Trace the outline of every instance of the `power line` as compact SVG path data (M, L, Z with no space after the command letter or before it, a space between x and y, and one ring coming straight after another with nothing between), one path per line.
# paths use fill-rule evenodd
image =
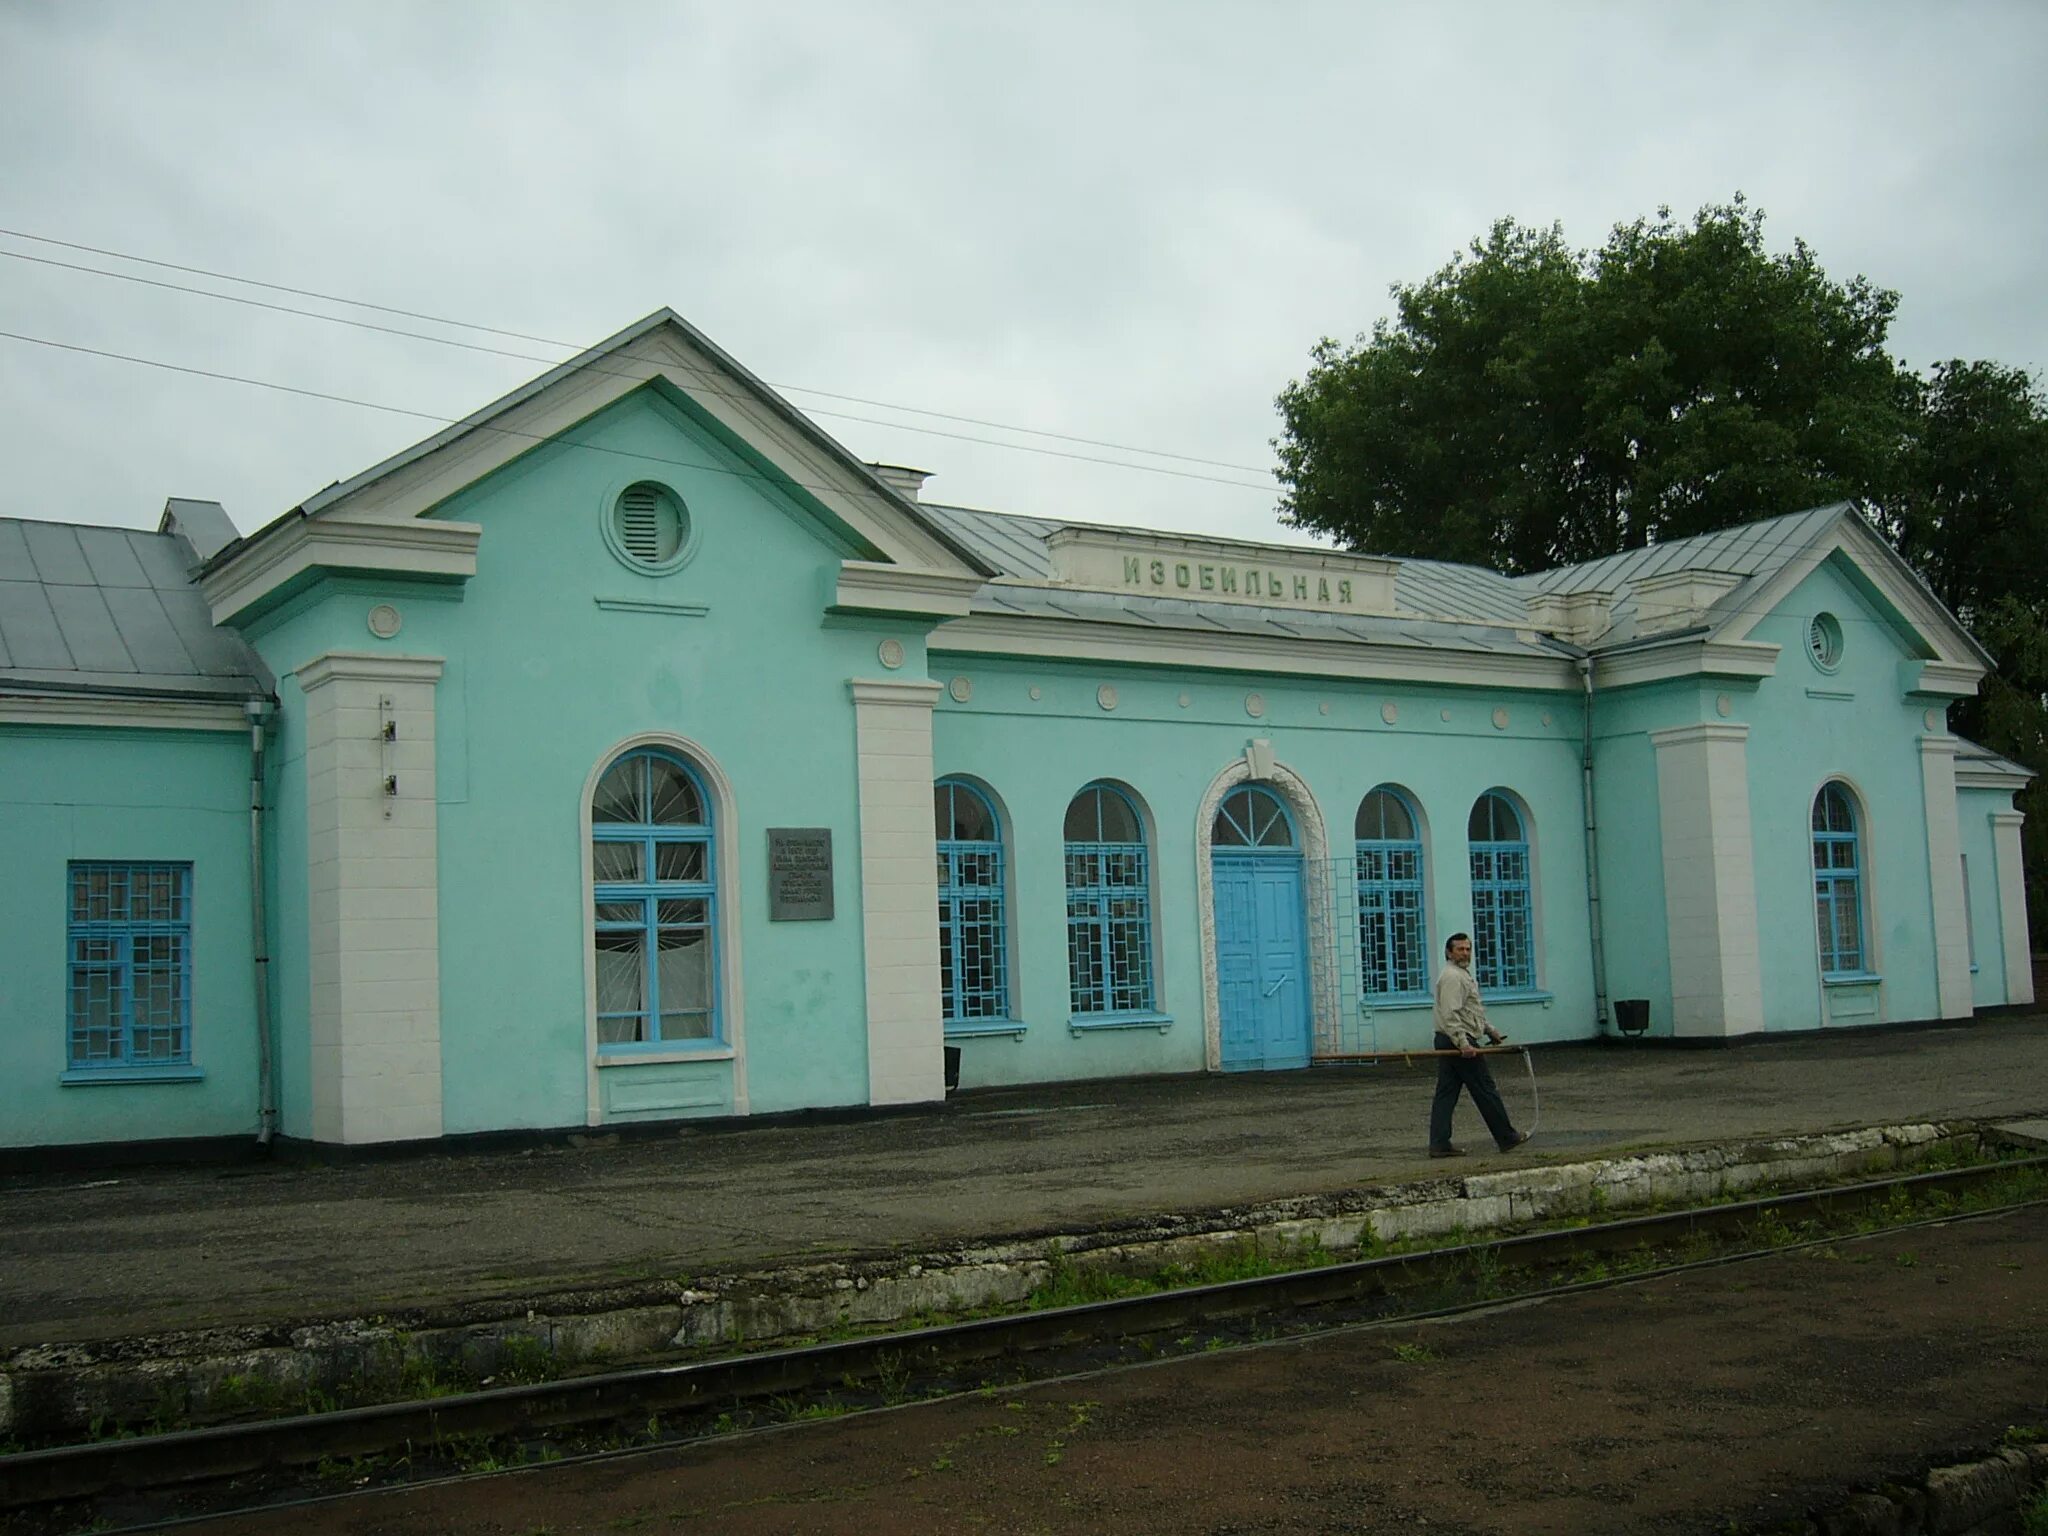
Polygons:
M585 349L575 343L205 269L0 227L2 235L238 284L469 330L580 352ZM1261 475L1269 472L1264 468L1040 429L803 386L770 382L770 388L1049 439ZM558 364L562 359L542 358L285 306L34 256L18 252L0 251L1 256L172 290L502 356ZM912 431L930 431L907 424L844 415L845 419ZM962 439L1022 451L1037 451L1025 445ZM1085 462L1113 462L1083 458Z

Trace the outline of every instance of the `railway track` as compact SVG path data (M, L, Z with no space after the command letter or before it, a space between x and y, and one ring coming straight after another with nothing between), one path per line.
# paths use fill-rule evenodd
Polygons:
M591 1426L646 1422L651 1416L703 1417L740 1404L818 1398L853 1382L958 1381L961 1369L994 1360L1103 1346L1120 1340L1381 1304L1403 1296L1439 1295L1482 1264L1493 1272L1545 1273L1601 1256L1680 1248L1703 1239L1734 1243L1764 1227L1778 1239L1760 1246L1730 1247L1698 1261L1637 1266L1628 1273L1514 1291L1520 1301L1785 1251L1784 1231L1793 1226L1946 1195L1953 1201L2024 1170L2048 1171L2048 1155L1829 1187L1092 1303L714 1360L653 1366L436 1398L22 1452L0 1458L0 1507L11 1523L36 1511L119 1493L184 1487L461 1442L530 1441ZM1456 1305L1379 1310L1375 1320L1418 1319L1499 1303L1496 1297ZM1973 1216L2017 1208L2010 1202L1966 1213ZM1959 1219L1953 1206L1930 1220Z

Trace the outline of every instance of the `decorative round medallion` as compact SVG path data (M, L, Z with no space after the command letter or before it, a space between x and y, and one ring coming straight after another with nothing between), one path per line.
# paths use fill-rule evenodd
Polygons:
M1450 709L1445 708L1440 711L1440 719L1444 722L1449 722L1452 717Z
M905 657L905 651L901 641L892 638L882 640L878 647L878 657L883 667L893 670L900 668L903 664Z
M1100 708L1106 711L1113 710L1117 707L1118 699L1118 693L1116 687L1110 684L1103 684L1098 687L1096 700Z
M1036 701L1040 700L1042 696L1042 689L1037 685L1031 685L1028 690L1028 695L1031 700Z
M1191 696L1188 692L1184 691L1178 695L1178 706L1185 709L1191 706L1192 701Z
M370 609L366 620L369 631L379 639L390 639L397 635L402 627L402 616L394 604L380 603Z
M1503 707L1497 707L1492 713L1491 719L1495 730L1503 730L1509 725L1509 711Z
M1246 694L1244 705L1247 714L1253 718L1263 717L1266 711L1266 702L1262 694L1255 692Z
M1839 664L1843 650L1843 633L1839 621L1830 613L1822 612L1814 616L1809 625L1808 644L1810 657L1818 668L1827 672L1833 672Z
M1948 727L1944 708L1930 707L1925 711L1924 722L1926 729L1931 733L1944 733Z
M1733 704L1732 697L1725 693L1716 696L1715 706L1717 714L1722 718L1726 718L1732 715Z
M1319 704L1319 713L1326 717L1330 712L1330 707L1327 701L1324 701Z
M956 676L948 683L948 692L955 702L964 703L972 699L973 685L971 679L965 676Z
M1380 709L1380 716L1385 724L1392 725L1397 722L1399 713L1397 704L1391 700L1383 703Z

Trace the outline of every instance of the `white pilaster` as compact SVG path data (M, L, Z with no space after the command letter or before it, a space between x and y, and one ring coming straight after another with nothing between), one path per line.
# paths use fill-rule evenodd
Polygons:
M1956 737L1931 735L1921 737L1925 815L1939 1008L1942 1018L1969 1018L1975 1011L1969 964L1969 939L1962 881L1955 774Z
M322 1142L355 1143L432 1138L442 1133L435 754L435 696L441 658L332 651L296 670L305 697L313 1137Z
M1746 759L1747 724L1711 722L1651 733L1657 764L1668 940L1672 981L1674 1034L1681 1036L1727 1036L1759 1031L1763 1021L1752 836Z
M944 1097L944 1051L938 942L936 840L933 816L932 715L940 685L926 680L855 680L849 682L856 710L862 899L871 1104L935 1101Z
M2021 838L2024 814L2017 811L1998 811L1991 814L2003 952L2007 1004L2029 1004L2035 1000Z

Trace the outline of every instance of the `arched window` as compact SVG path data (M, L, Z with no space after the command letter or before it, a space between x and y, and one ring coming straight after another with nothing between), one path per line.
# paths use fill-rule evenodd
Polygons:
M1529 846L1520 813L1504 794L1490 790L1475 802L1468 823L1468 835L1473 913L1474 976L1482 987L1504 990L1533 988L1535 980Z
M598 781L592 801L592 847L598 1043L603 1050L664 1043L714 1043L722 1040L716 983L715 840L707 796L695 772L679 758L658 749L636 749L617 758Z
M1220 805L1212 825L1212 844L1215 848L1252 851L1271 850L1292 850L1295 846L1294 827L1281 801L1270 790L1258 785L1243 785L1232 790Z
M1370 792L1360 804L1355 825L1355 868L1362 990L1368 997L1385 998L1426 995L1429 987L1424 888L1423 852L1415 809L1400 792L1384 784Z
M1064 836L1070 975L1070 1008L1074 1015L1150 1012L1155 1009L1147 849L1139 810L1124 792L1110 785L1092 784L1075 796L1065 813Z
M965 780L941 780L934 789L943 1021L949 1025L1008 1018L1004 860L999 821L988 798Z
M1854 806L1848 792L1838 783L1824 784L1812 806L1812 835L1817 921L1823 974L1855 974L1865 970L1864 956L1859 836Z

